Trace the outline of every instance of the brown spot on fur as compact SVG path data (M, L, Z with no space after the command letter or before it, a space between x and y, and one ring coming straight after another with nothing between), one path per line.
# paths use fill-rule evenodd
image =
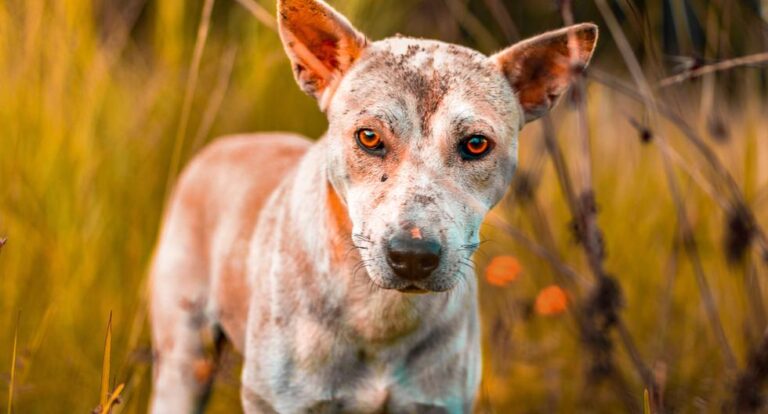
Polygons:
M433 196L426 195L422 194L415 194L414 197L413 201L424 206L435 203L435 200Z
M201 359L197 359L194 363L193 371L195 379L198 384L203 385L207 384L212 381L215 370L215 363L211 360L207 358L203 358Z
M349 214L346 208L342 202L331 184L327 183L326 185L327 189L327 202L329 213L329 222L333 228L334 232L342 234L351 234L352 224L349 218ZM337 256L336 259L340 259Z

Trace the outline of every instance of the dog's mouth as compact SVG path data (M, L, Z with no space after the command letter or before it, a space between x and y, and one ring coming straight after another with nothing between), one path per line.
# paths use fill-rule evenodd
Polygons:
M404 288L398 289L397 290L402 293L415 294L425 294L430 292L426 290L418 287L414 285L409 285Z

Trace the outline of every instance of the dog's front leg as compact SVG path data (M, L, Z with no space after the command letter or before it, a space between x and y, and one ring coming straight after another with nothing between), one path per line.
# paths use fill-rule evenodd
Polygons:
M182 305L175 308L175 315L167 314L165 318L156 311L153 318L156 342L160 345L155 347L155 367L153 393L150 412L155 414L178 413L202 413L209 393L213 376L215 361L206 358L204 337L209 335L215 344L220 341L204 331L215 332L202 316L202 312L192 309L193 305ZM167 323L174 318L175 322Z
M208 282L205 265L198 254L186 254L191 236L187 226L177 226L172 221L160 245L152 270L151 320L153 340L154 364L153 392L149 412L155 414L180 413L202 413L211 385L215 361L205 357L207 347L214 348L221 344L222 336L206 313Z
M243 379L243 384L241 390L241 399L243 410L245 414L278 414L276 410L271 405L265 401L249 387L245 381L246 377L244 374Z

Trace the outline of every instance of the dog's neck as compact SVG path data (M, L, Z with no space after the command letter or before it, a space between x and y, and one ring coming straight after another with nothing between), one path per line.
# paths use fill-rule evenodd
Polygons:
M424 295L412 295L380 288L371 281L352 238L352 226L346 206L329 181L326 163L326 151L330 150L328 139L322 138L302 161L294 177L290 192L290 220L284 223L292 228L283 231L289 231L299 238L299 244L291 254L302 256L298 260L304 261L309 271L298 277L308 278L302 282L313 286L319 294L342 309L339 313L343 329L347 327L353 335L369 342L391 342L444 315L447 308L453 303L466 301L475 292L449 293L439 293Z

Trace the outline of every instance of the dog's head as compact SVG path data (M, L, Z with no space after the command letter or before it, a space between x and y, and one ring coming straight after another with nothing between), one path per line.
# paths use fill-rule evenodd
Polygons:
M328 179L347 207L353 227L353 242L358 246L369 277L380 287L405 291L444 291L452 288L471 272L467 260L478 246L480 224L488 211L504 196L516 168L519 129L551 109L566 90L574 73L588 65L597 39L597 27L592 24L580 24L531 38L489 57L468 48L436 41L398 37L372 42L322 0L280 0L278 8L280 33L299 85L307 93L317 98L329 121Z

